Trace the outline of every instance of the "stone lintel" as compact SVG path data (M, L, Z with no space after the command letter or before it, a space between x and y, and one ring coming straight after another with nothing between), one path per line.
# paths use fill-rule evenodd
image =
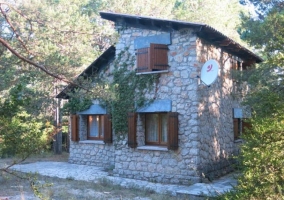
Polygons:
M139 37L134 40L134 47L135 49L146 48L150 46L150 43L159 44L163 44L167 45L171 44L171 38L170 33L166 33L164 34L156 35L143 37Z
M140 113L147 113L164 112L171 112L172 110L172 104L171 100L170 100L164 99L166 100L156 100L151 103L150 104L138 109L137 112Z
M82 115L93 115L106 114L106 109L102 107L98 104L93 104L89 109L79 112L77 112L77 114Z

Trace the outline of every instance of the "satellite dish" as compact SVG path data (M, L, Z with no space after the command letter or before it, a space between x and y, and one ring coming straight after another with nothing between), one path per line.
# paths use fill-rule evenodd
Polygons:
M216 81L218 74L219 69L219 65L217 61L215 60L208 60L202 67L201 72L201 76L200 78L203 83L208 86L209 86Z

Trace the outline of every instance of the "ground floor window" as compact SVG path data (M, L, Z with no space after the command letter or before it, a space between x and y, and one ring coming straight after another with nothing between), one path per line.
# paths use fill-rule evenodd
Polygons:
M167 125L168 127L167 113L150 113L145 115L146 140L146 144L161 145L167 145L168 130Z
M166 146L170 150L178 150L178 112L160 112L158 113L141 113L142 122L145 129L145 145L157 145ZM137 139L136 135L137 127L137 113L128 113L128 146L132 148L137 148Z
M235 140L240 138L241 135L244 134L247 129L251 129L251 125L250 123L245 120L247 119L234 118L233 120L234 134L234 138Z
M87 122L88 126L87 135L87 139L92 140L103 140L104 136L104 120L103 115L88 115Z

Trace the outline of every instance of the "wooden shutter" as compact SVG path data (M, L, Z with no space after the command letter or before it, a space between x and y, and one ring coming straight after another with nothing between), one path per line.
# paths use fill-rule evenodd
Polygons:
M145 72L150 71L149 55L150 51L149 53L149 48L140 48L142 49L137 49L137 54L136 52L137 58L137 72Z
M104 143L112 143L112 125L110 115L107 114L102 116L104 119L103 118L104 126L103 124L104 128Z
M145 72L152 71L167 70L168 68L168 53L167 55L168 50L168 46L163 44L150 44L150 47L137 49L136 56L137 54L137 72Z
M137 146L136 138L137 120L137 113L128 113L128 146L132 148L136 148Z
M178 113L176 112L169 112L168 115L168 149L171 150L177 150L178 148Z
M167 70L168 68L168 54L167 56L168 49L167 45L159 44L150 44L150 57L151 55L150 62L150 67L151 71L162 70Z
M239 137L239 119L237 118L233 118L233 127L234 135L234 139L238 139Z
M245 133L247 129L251 129L252 127L251 123L247 122L243 120L242 121L242 133Z
M71 115L71 140L74 141L79 141L79 119L78 115Z

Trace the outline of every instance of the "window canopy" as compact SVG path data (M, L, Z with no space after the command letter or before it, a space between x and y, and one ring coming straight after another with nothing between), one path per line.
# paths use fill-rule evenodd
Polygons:
M147 113L164 112L171 112L172 110L172 104L171 100L155 100L151 103L146 105L147 106L142 107L137 110L138 113Z
M102 107L98 104L94 104L88 109L83 111L77 112L77 114L82 115L95 115L102 114L106 114L106 109Z

